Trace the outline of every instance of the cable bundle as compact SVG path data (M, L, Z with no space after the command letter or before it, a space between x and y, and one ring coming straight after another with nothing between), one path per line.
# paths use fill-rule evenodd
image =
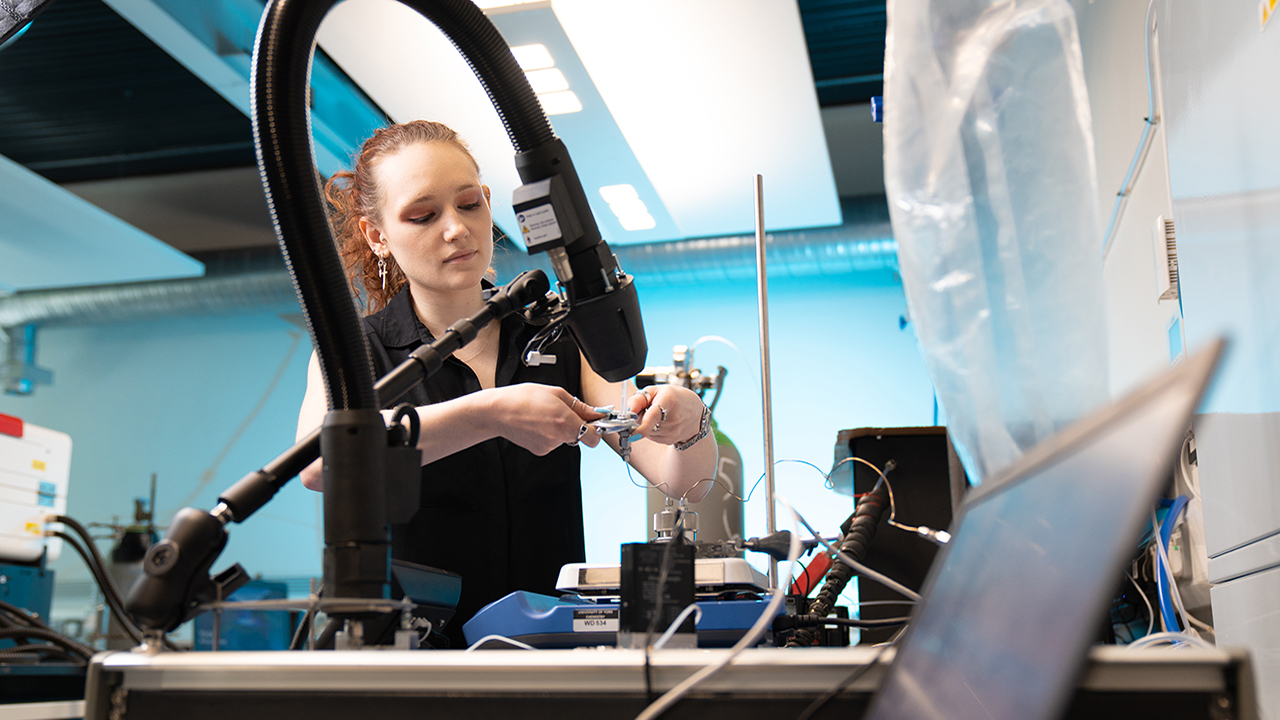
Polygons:
M132 640L140 644L144 642L143 634L124 608L124 600L109 573L105 562L87 528L73 518L63 515L49 517L50 522L61 523L75 532L83 541L83 545L73 536L60 531L47 531L48 535L58 537L68 544L82 557L103 593L105 601L116 620ZM169 650L179 650L179 648L165 637L164 644Z
M889 503L888 485L882 478L871 491L860 498L839 546L841 552L860 562L865 556L875 535L879 523ZM828 572L824 583L809 608L808 615L824 618L832 612L837 598L844 589L854 572L846 563L835 563ZM811 628L799 628L787 643L787 647L810 647L816 641L818 630Z
M37 616L9 603L0 601L0 639L9 639L15 643L14 647L0 650L0 662L55 660L86 664L95 651L92 647L85 645L54 631ZM31 643L30 640L42 640L44 643Z

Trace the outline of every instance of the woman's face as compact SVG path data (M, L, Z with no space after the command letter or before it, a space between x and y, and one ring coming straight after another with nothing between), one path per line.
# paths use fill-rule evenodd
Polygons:
M468 154L449 142L415 143L381 159L374 169L374 175L382 194L381 223L363 217L361 227L376 254L384 244L414 287L427 291L444 292L476 288L489 266L493 252L492 219L488 188L480 183L478 172Z

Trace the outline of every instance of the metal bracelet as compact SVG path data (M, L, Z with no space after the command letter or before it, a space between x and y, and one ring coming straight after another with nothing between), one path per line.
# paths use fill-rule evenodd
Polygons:
M706 436L710 429L710 410L704 405L700 422L700 427L698 433L691 438L685 441L674 444L675 450L682 451L691 447Z

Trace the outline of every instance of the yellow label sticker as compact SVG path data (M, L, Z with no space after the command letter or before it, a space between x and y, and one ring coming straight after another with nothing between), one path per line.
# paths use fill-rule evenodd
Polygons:
M42 471L46 470L46 462L39 460L34 460L33 458L32 465L33 469Z
M40 526L35 523L26 523L26 532L33 534L39 535L41 532Z

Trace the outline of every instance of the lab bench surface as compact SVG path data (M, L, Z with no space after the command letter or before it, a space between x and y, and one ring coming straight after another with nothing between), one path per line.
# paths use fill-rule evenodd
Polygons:
M650 653L647 668L644 651L584 647L576 650L380 651L165 653L151 656L126 651L96 655L88 674L86 719L91 720L160 718L274 720L284 717L396 719L518 717L524 719L590 717L594 720L635 717L653 699L728 651L671 649ZM1228 650L1132 650L1098 646L1092 650L1066 717L1091 719L1158 717L1164 720L1200 718L1255 720L1253 681L1247 654ZM812 701L876 659L876 649L852 647L798 649L750 648L662 715L669 720L797 717ZM860 717L885 672L891 650L813 717Z

